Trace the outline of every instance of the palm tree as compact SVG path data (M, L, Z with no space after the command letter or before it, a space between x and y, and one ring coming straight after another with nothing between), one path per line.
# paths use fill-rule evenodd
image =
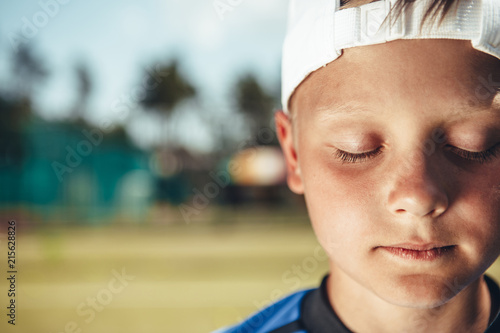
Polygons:
M183 75L180 71L177 60L174 60L169 63L157 66L155 74L148 73L145 75L154 75L148 79L155 80L156 84L143 85L146 89L145 97L142 99L141 104L146 110L160 114L163 119L164 133L167 145L172 141L171 133L166 128L174 113L177 106L183 101L196 96L196 90L192 85Z
M48 75L48 71L43 64L43 62L28 45L21 44L17 52L12 52L11 69L12 73L9 87L0 92L0 169L7 166L15 166L19 167L23 162L26 155L24 140L23 128L32 115L32 100L34 92Z
M16 84L17 85L15 95L21 100L31 100L34 89L48 76L48 72L41 60L37 57L29 46L23 44L19 48L18 52L14 53L13 64L12 62L13 77L17 81Z
M73 116L76 118L83 118L84 114L87 110L88 101L93 88L93 84L90 71L86 63L80 60L74 67L77 86L77 98L73 110Z
M264 129L269 129L274 108L277 104L274 97L263 88L253 74L246 74L239 78L236 84L235 91L235 99L237 108L241 114L245 117L250 129L252 136L258 144L263 145L275 144L277 143L275 139L263 138L258 132Z

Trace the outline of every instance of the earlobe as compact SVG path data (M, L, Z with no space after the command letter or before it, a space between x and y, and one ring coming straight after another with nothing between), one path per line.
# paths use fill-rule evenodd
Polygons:
M287 169L287 180L289 188L296 194L303 194L303 188L302 177L298 161L298 156L294 144L292 128L292 123L288 115L286 115L282 110L275 113L275 119L277 134L285 158Z

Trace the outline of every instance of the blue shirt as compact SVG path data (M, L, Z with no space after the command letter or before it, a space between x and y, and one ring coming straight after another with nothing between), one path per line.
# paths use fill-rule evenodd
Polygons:
M235 326L219 330L212 333L352 333L342 322L335 313L329 301L326 285L327 275L323 280L320 287L316 289L305 290L294 293L252 315L241 323ZM500 290L497 284L489 277L485 276L486 281L490 292L491 300L491 312L490 319L491 323L485 333L500 333L500 320L498 315L500 302Z

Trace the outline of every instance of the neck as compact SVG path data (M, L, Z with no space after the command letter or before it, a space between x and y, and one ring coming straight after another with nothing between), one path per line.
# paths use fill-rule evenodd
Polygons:
M382 299L352 279L341 270L337 268L332 263L330 276L327 284L330 303L341 320L351 331L360 333L369 332L397 332L416 333L433 331L445 333L460 332L480 333L485 331L489 324L491 302L488 287L482 276L472 283L446 303L437 307L429 308L411 308L392 304Z

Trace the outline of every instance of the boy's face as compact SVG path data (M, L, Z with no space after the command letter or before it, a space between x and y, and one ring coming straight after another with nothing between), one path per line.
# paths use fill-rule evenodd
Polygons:
M345 50L340 58L312 74L298 87L291 104L292 121L283 112L276 115L278 134L287 160L289 186L295 193L304 193L312 224L319 240L331 259L332 275L341 274L381 298L393 304L415 307L432 307L445 302L479 277L496 260L500 250L500 93L500 61L474 50L468 41L442 40L407 40Z

